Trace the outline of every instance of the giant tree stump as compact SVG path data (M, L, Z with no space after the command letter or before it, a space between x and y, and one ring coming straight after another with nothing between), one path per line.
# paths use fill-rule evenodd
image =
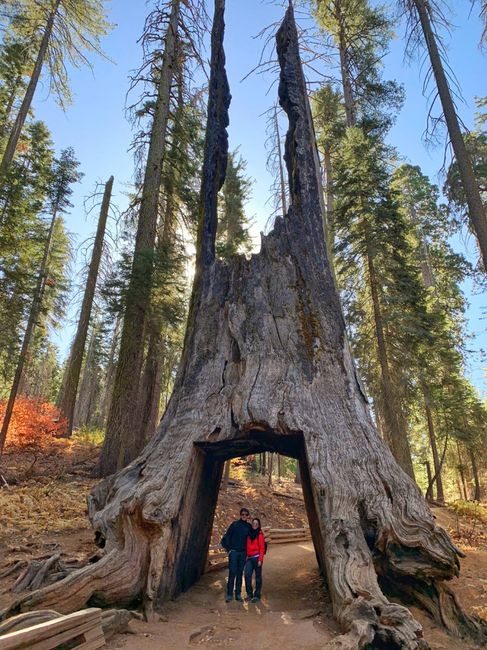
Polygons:
M97 485L89 499L89 513L99 541L106 549L102 560L12 604L9 614L40 607L66 612L86 605L128 605L141 600L147 613L163 607L164 601L189 588L204 571L224 460L268 450L299 459L306 507L319 566L325 576L336 617L344 631L336 647L425 648L420 626L406 607L389 602L380 585L392 588L408 602L419 602L453 633L485 640L483 624L465 615L443 582L458 574L460 553L435 522L415 483L401 470L375 430L350 352L340 303L328 261L323 228L323 208L317 150L302 69L292 8L288 10L276 38L281 74L278 97L290 120L285 149L292 206L285 217L277 220L272 232L262 239L261 252L248 259L239 256L227 262L214 260L216 200L226 165L226 131L229 96L223 54L223 0L217 0L212 39L212 63L197 270L182 362L172 397L155 437L134 463Z

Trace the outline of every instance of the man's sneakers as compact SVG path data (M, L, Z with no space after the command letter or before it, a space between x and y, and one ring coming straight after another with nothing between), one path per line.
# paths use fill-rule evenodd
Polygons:
M235 596L235 600L239 602L242 602L242 598L240 594L239 594Z
M227 603L231 602L233 600L233 596L231 595L227 595L225 601Z
M258 596L254 596L251 600L252 603L258 603L260 601L260 597Z

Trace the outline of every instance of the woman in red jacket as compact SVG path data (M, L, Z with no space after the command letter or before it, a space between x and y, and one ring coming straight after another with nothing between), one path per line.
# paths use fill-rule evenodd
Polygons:
M265 550L265 542L264 535L261 529L261 524L258 518L252 519L252 528L247 539L247 558L244 570L245 583L247 595L247 599L255 603L259 601L261 596L262 582L262 567ZM252 581L254 570L256 579L255 590L252 587Z

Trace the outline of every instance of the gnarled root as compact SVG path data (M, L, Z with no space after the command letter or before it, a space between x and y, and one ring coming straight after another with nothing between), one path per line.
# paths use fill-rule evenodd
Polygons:
M50 609L66 614L82 608L87 604L102 605L112 603L129 604L139 597L146 577L147 569L146 563L134 561L138 554L134 555L128 550L118 551L114 549L99 561L75 571L62 580L46 587L39 589L21 597L12 603L7 609L0 613L0 620L32 610L39 609Z

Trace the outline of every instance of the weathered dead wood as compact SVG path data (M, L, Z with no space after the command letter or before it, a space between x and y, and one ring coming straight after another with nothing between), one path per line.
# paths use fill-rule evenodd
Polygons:
M34 610L36 611L27 612L10 618L0 624L0 636L9 633L36 625L51 620L59 618L62 615L53 610Z
M10 563L9 563L7 567L0 571L0 578L5 578L19 570L27 565L27 560L16 560Z
M199 260L182 360L171 399L156 435L135 462L99 484L89 496L89 513L99 543L105 547L105 556L97 562L13 603L4 616L42 606L70 612L87 604L126 604L143 601L148 616L167 599L190 587L205 570L213 517L225 460L236 456L266 452L280 453L299 459L305 505L318 561L326 578L335 616L344 631L334 647L349 648L375 647L412 650L426 647L420 626L406 607L389 602L378 581L378 575L396 585L401 596L428 609L450 631L481 641L487 637L484 625L465 615L444 590L444 582L459 573L458 551L444 531L437 526L426 503L413 481L400 469L375 429L349 351L339 299L328 261L323 226L323 205L317 152L292 11L290 7L276 38L281 74L278 97L289 118L285 157L288 170L291 205L286 216L277 220L273 231L262 239L261 252L247 260L239 256L225 263L212 258L213 220L218 183L202 199L200 246L205 249ZM217 0L212 45L208 130L216 129L225 147L226 108L229 98L223 64L223 0ZM218 155L205 157L204 179L222 178L223 161Z

